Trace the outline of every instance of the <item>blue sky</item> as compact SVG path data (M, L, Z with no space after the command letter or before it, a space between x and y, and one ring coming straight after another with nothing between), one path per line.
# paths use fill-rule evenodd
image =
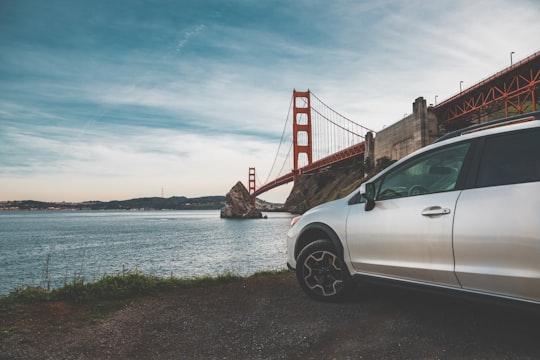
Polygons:
M146 1L0 0L0 201L29 199L55 201L111 200L150 196L187 196L224 195L239 179L247 185L248 167L256 166L259 179L264 180L272 166L288 111L293 89L311 90L327 104L344 115L376 131L411 113L413 100L422 95L430 103L446 99L458 92L460 80L465 88L509 66L511 50L516 62L540 50L540 3L536 0L442 0L430 2L412 0L262 1L152 0ZM290 185L261 196L269 201L285 201Z

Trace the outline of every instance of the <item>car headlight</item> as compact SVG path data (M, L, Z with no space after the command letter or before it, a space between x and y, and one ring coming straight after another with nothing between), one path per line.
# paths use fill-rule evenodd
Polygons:
M291 227L295 225L301 218L301 216L296 216L298 217L294 217L292 220L290 225Z

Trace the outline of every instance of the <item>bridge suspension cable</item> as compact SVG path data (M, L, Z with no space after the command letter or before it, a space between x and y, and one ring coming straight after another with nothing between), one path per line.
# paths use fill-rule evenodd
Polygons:
M360 143L364 140L366 134L371 130L353 121L347 117L336 111L325 103L311 91L311 100L312 128L313 136L313 161L318 160Z
M331 110L331 112L337 115L341 118L345 120L349 123L356 127L358 127L360 130L357 135L364 137L367 132L374 132L374 131L357 123L354 121L341 114L326 104L312 92L311 91L311 96L313 97L327 109ZM335 125L345 129L344 127L334 122ZM324 117L329 121L333 122L332 121L329 117ZM313 109L313 104L311 109L317 111L317 109ZM350 132L354 133L354 130Z
M290 130L289 121L292 107L293 103L293 99L292 96L290 102L288 111L282 133L280 141L273 163L266 179L261 185L263 185L269 182L271 178L276 178L283 174L284 168L287 163L292 146L291 136L292 132ZM289 149L287 155L283 159L280 169L275 175L274 172L278 159L280 155L282 145L287 144L285 143L289 144Z

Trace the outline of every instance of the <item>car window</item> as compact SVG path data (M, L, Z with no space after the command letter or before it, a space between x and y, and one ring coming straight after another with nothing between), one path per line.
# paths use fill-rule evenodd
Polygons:
M413 196L454 190L456 185L457 179L469 147L469 142L454 145L426 153L412 159L403 165L390 172L383 178L379 188L377 200L382 200L400 197Z
M527 182L540 181L540 130L535 129L522 132L502 135L486 139L480 163L477 181L477 187L494 186Z

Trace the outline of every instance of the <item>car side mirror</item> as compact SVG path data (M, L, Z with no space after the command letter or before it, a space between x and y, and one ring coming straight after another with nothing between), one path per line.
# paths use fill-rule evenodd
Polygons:
M366 200L365 207L365 211L371 211L375 206L375 187L373 183L365 183L360 186L360 193Z

